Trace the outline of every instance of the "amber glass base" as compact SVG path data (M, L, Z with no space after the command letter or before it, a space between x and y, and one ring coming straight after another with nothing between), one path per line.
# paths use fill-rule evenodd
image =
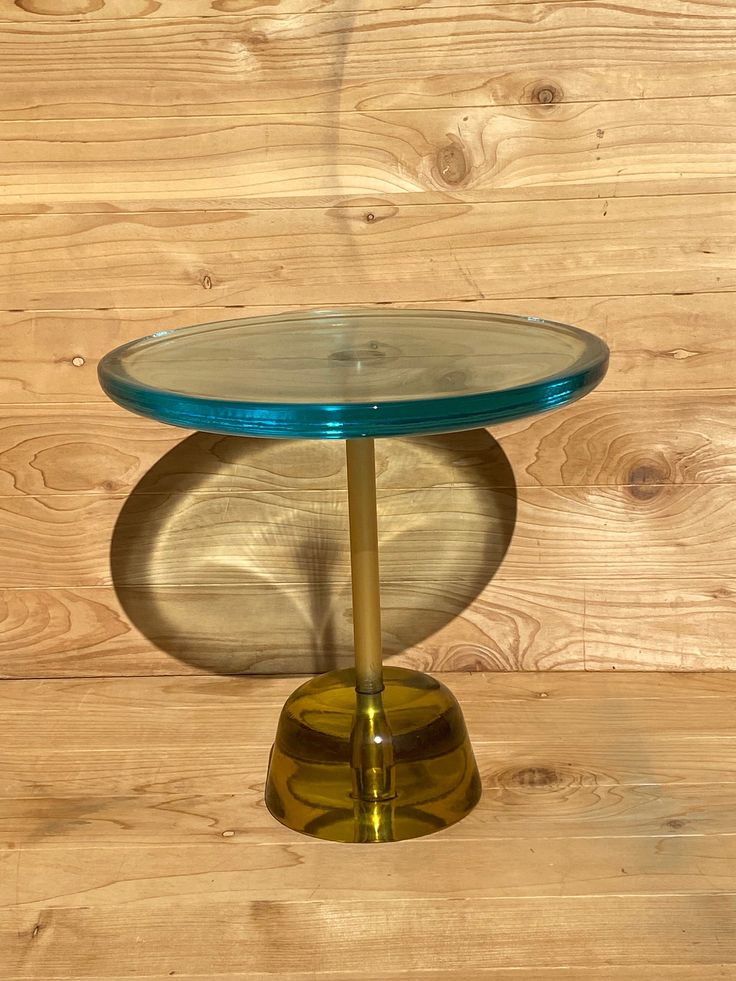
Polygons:
M270 760L265 801L271 814L284 825L317 838L346 842L374 842L404 840L435 832L464 818L480 799L480 779L458 702L447 688L429 675L389 666L384 669L384 690L377 694L356 693L354 669L331 672L306 682L289 697L282 711Z

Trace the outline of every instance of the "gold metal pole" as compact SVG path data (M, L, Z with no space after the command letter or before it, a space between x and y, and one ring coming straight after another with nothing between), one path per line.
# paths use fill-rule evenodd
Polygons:
M383 686L377 521L374 441L371 437L346 440L351 557L354 643L356 672L356 690L361 693L372 694L382 691Z

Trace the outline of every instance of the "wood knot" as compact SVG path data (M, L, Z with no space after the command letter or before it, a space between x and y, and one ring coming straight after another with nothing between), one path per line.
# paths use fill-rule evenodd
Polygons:
M666 821L665 824L666 827L673 830L679 830L687 824L687 820L673 818Z
M665 353L667 354L676 360L686 360L692 357L697 357L700 353L686 349L675 349Z
M628 476L629 491L632 497L638 500L649 500L655 497L661 492L663 483L667 482L669 475L665 471L653 464L643 463L632 467Z
M533 788L556 786L561 782L561 777L556 770L548 767L540 766L532 766L515 771L511 776L510 784L518 786Z
M244 38L246 45L252 48L257 48L262 47L268 43L269 38L264 32L255 30L253 31L249 31Z
M550 105L562 102L562 92L560 88L552 83L547 82L537 83L533 89L531 95L531 101L543 105Z
M462 144L451 138L449 143L439 148L436 160L436 170L442 182L451 186L457 186L467 179L470 170Z

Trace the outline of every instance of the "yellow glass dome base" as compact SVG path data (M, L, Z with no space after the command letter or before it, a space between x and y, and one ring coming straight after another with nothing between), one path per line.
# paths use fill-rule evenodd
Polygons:
M470 812L481 797L480 779L461 711L455 697L444 685L424 673L388 666L383 671L384 688L380 693L363 694L356 691L354 669L331 672L306 682L289 697L282 711L269 765L265 801L271 814L286 827L321 839L346 842L378 842L404 840L429 834L454 824Z

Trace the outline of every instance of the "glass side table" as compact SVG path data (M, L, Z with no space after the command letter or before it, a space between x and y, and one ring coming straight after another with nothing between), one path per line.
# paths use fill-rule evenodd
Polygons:
M217 433L273 438L346 439L355 667L318 676L297 688L283 707L269 764L265 802L275 819L299 832L334 841L375 842L413 838L447 827L464 817L480 798L480 779L460 709L449 689L428 674L382 665L374 438L460 431L549 410L585 396L605 375L609 352L603 341L577 328L533 318L454 311L335 309L244 319L158 332L115 349L101 360L98 374L105 393L125 408L171 425Z

